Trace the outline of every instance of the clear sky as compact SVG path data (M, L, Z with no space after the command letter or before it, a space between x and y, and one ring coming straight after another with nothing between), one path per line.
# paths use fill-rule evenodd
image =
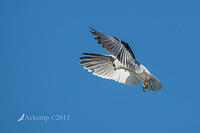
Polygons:
M56 133L156 133L186 133L190 132L195 133L200 133L200 89L199 80L200 70L199 54L200 44L200 2L191 0L169 0L165 1L157 0L125 0L121 1L111 0L92 1L86 0L79 1L61 0L0 0L0 87L1 91L0 96L0 103L1 107L0 111L1 121L0 132L3 133ZM163 89L158 92L143 92L141 83L136 86L128 86L109 80L102 79L93 75L82 68L78 63L82 52L90 52L103 54L108 53L98 45L89 32L90 24L100 31L110 35L113 35L128 43L132 49L138 61L143 64L156 76L160 79L163 84ZM18 122L17 120L23 113L27 116L34 116L70 115L70 120L49 120L46 122L42 120L25 120Z

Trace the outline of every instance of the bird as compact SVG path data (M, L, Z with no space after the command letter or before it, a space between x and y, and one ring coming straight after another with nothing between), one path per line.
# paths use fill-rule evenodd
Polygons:
M83 56L79 58L81 60L80 65L84 65L84 69L86 69L90 72L99 77L116 81L123 84L132 85L136 85L140 83L138 82L143 82L143 86L142 90L145 92L146 90L153 91L157 91L161 89L162 87L162 83L152 74L149 71L145 66L141 64L137 61L135 56L130 47L129 44L121 40L114 36L107 35L99 31L92 27L88 27L90 28L90 32L95 36L94 38L100 46L101 45L109 54L102 54L86 53L82 53Z

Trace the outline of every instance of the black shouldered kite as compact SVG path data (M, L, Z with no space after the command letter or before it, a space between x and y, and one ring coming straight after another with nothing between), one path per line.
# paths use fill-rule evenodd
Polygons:
M102 47L107 50L110 54L111 55L97 54L87 53L83 53L81 54L85 56L78 59L83 60L79 63L82 65L86 65L83 67L89 71L89 72L93 72L93 74L106 79L111 79L117 81L117 82L131 85L135 85L139 83L139 81L143 82L143 91L145 91L145 89L156 91L161 89L162 85L160 81L153 75L152 75L146 67L138 62L136 59L134 54L129 46L126 42L120 40L113 36L109 36L96 30L95 29L90 27L91 31L90 31L93 35L97 36L95 38Z

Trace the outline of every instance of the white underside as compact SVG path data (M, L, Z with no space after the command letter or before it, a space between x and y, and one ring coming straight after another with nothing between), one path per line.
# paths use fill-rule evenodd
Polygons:
M140 80L143 81L148 78L147 74L144 73L144 71L139 70L139 67L137 71L132 71L128 69L116 59L114 62L116 69L115 71L112 66L107 65L105 68L106 69L100 69L102 68L96 69L94 70L93 74L102 78L114 80L120 83L128 84L130 85L134 85L138 84Z
M150 73L146 68L146 67L140 64L141 65L134 67L137 69L133 70L130 70L130 69L126 67L115 58L114 62L113 63L108 60L104 58L101 59L103 60L99 60L100 57L96 57L95 61L94 59L87 58L89 59L86 60L90 61L85 63L86 65L92 65L88 67L84 67L86 69L90 72L93 72L93 74L102 78L109 79L122 83L131 85L135 85L139 83L139 81L146 82L147 82L151 89L152 90L159 90L162 86L162 85L159 80ZM108 55L111 56L113 55ZM104 57L103 55L102 57Z

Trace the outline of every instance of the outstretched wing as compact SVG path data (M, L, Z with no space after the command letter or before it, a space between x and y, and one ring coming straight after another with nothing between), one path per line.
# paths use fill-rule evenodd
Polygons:
M91 27L92 31L90 32L96 36L98 36L94 39L98 41L98 44L102 45L102 47L106 49L109 53L117 58L123 65L132 70L135 70L135 67L138 67L139 63L136 60L135 56L132 51L128 44L123 41L120 40L115 37L109 36L96 30L92 28Z
M85 65L84 67L86 70L87 68L89 72L92 72L93 70L93 74L106 79L111 79L117 81L121 83L129 84L131 85L140 83L139 82L139 81L135 75L135 74L128 71L124 69L116 69L121 65L122 65L116 58L110 55L95 54L88 53L84 53L82 54L87 56L83 57L80 57L79 59L84 61L80 62L81 65Z

